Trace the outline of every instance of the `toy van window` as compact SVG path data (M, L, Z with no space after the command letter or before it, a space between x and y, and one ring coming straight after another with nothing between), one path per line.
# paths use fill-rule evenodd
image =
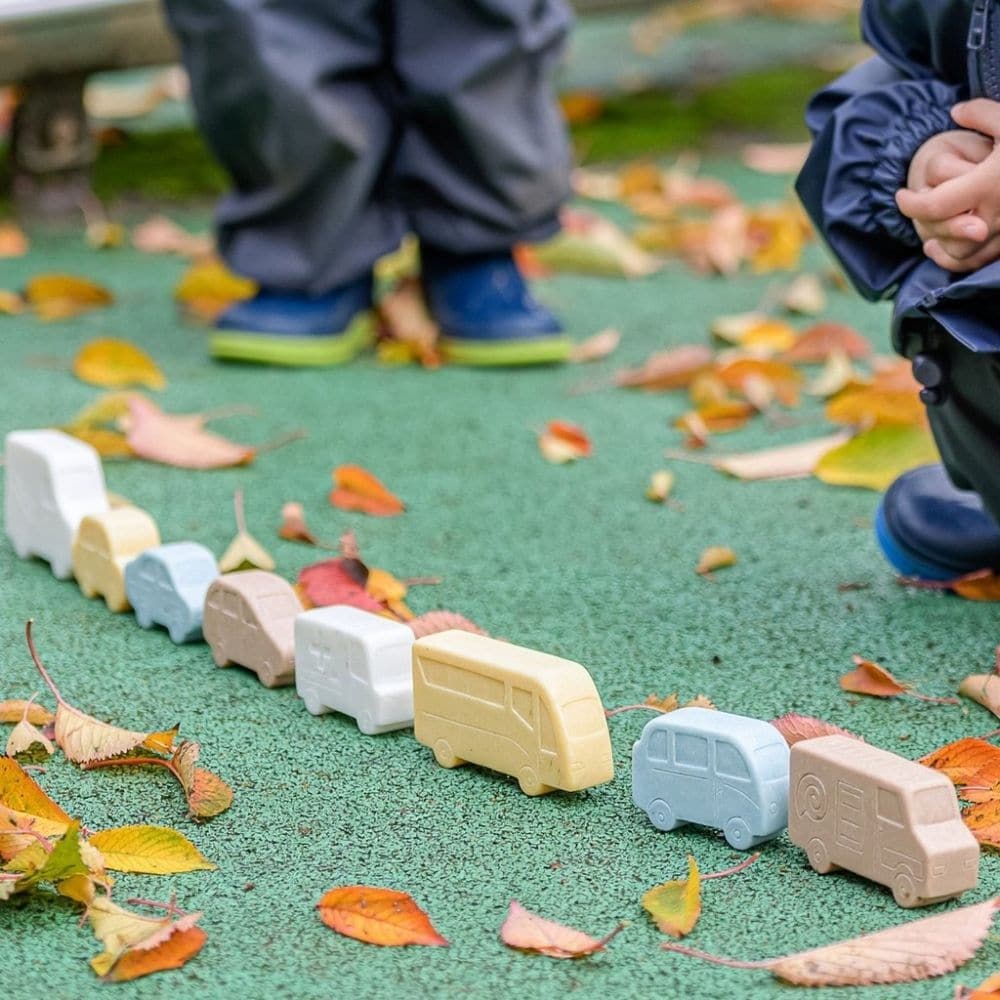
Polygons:
M668 733L664 730L659 730L652 733L648 742L648 755L651 760L666 762L669 760L668 747Z
M746 781L750 779L749 771L745 762L736 747L727 742L719 741L716 745L716 770L719 775L733 779Z
M193 560L182 563L173 567L173 577L177 586L186 586L200 583L205 579L204 564L198 561ZM164 580L163 585L168 586Z
M550 715L548 710L544 704L540 703L538 708L539 722L539 742L542 750L555 753L556 751L555 735L553 729Z
M297 614L301 609L292 596L282 593L278 593L263 596L258 600L257 605L260 618L263 623L272 619L286 617Z
M956 801L954 792L949 788L940 787L925 789L917 792L915 798L915 811L917 822L927 824L946 822L954 819L956 814Z
M234 619L238 617L239 605L235 594L226 592L223 592L221 596L221 608L224 614L229 617Z
M504 704L505 686L503 682L497 679L475 674L467 671L457 671L465 675L463 679L465 693L480 701L502 707Z
M898 825L903 825L902 806L898 794L883 788L879 788L877 798L877 809L879 819Z
M564 705L562 711L565 719L568 732L576 736L586 736L601 732L606 726L606 718L600 704L596 698L589 697L569 702Z
M703 737L685 733L675 733L675 761L677 766L707 770L708 764L708 740Z
M514 713L526 726L531 727L533 724L533 713L532 708L533 696L531 692L525 689L515 687L511 688L512 708Z

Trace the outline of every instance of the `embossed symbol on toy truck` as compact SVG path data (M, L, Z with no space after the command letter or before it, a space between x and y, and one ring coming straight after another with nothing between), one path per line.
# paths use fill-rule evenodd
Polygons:
M828 736L796 743L791 752L791 786L794 791L788 831L793 842L806 850L811 865L817 872L826 873L841 867L891 888L897 904L906 907L920 906L961 894L977 883L979 850L975 840L962 821L951 782L939 773L891 753L842 736Z

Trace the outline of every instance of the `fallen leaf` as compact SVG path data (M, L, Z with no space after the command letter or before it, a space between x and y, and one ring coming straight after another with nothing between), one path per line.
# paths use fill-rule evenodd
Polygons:
M745 393L748 380L761 379L771 384L778 399L784 406L796 406L799 402L800 387L804 379L800 372L788 365L778 361L755 358L744 358L723 364L716 368L715 373L728 388Z
M683 707L697 707L711 710L715 710L716 706L708 696L703 694L699 694L685 703Z
M149 217L132 231L132 245L141 252L149 254L174 254L187 257L197 257L208 256L213 252L214 244L212 237L202 234L192 234L175 222L162 214Z
M591 456L593 451L592 444L585 431L577 425L558 420L549 422L538 436L539 449L546 460L555 464L563 464Z
M787 349L796 341L797 333L794 328L782 320L768 319L750 326L745 330L739 344L754 354L769 357Z
M346 604L378 614L385 610L381 604L369 594L366 588L368 572L359 575L352 559L334 558L304 567L299 573L297 584L300 594L313 608L337 604Z
M89 838L89 843L101 852L106 868L124 872L156 874L171 874L199 870L213 870L217 867L205 858L190 840L178 831L166 827L139 825L132 825L95 832Z
M29 241L23 230L16 224L12 222L0 222L0 259L24 256L28 251L30 247Z
M982 799L964 807L961 812L962 820L980 845L996 850L1000 850L1000 790L996 785L981 794ZM963 799L972 797L962 788L958 793Z
M755 273L766 273L776 270L792 270L799 266L803 249L811 231L802 209L797 203L789 201L781 205L755 208L749 213L748 230L749 255L751 268Z
M614 277L637 278L650 275L662 269L662 263L645 251L618 226L610 220L594 213L576 209L564 209L561 216L562 228L559 234L547 242L533 245L533 254L543 266L555 271Z
M25 289L25 298L39 317L45 320L55 320L73 317L89 310L110 305L114 299L106 289L86 279L64 274L45 274L31 278Z
M699 439L711 434L731 432L743 428L757 410L751 403L740 400L729 400L721 402L706 404L675 419L674 426Z
M124 245L126 234L125 228L122 224L105 219L99 219L87 224L85 231L85 240L90 248L98 250L114 249Z
M181 968L202 949L207 940L207 934L202 928L194 926L180 926L181 920L171 926L169 936L153 945L137 946L123 953L103 977L106 981L117 982L131 981L153 973ZM201 914L191 914L196 920Z
M17 723L23 718L34 725L46 725L54 721L54 713L41 705L37 704L32 700L13 699L0 702L0 723Z
M688 394L691 401L696 408L728 401L730 397L728 387L711 371L705 371L695 377L688 387Z
M839 351L830 355L821 372L808 383L806 390L809 395L824 398L828 398L841 392L855 380L856 375L850 359L846 353Z
M600 118L604 111L605 101L602 95L593 91L569 91L559 94L559 104L567 124L572 125L578 125L593 122Z
M817 462L813 473L819 480L832 485L858 487L884 491L902 473L912 468L940 460L931 432L923 426L874 426L842 444L828 451Z
M723 546L712 546L707 548L702 552L695 570L698 574L705 576L712 573L716 570L732 566L737 563L737 556L731 548Z
M33 747L38 746L44 755L52 755L55 750L54 743L24 717L14 728L9 735L5 752L8 757L14 757L24 753L31 752Z
M578 930L543 918L529 911L516 901L511 901L508 914L500 930L500 937L503 943L509 947L558 959L571 959L587 957L605 949L606 945L623 929L621 924L603 939L596 939Z
M838 726L814 717L797 713L788 713L770 721L772 725L779 730L790 747L799 741L829 735L839 735L852 738L864 742L862 738Z
M26 301L23 297L16 293L8 290L0 289L0 315L19 315L23 313L27 305Z
M979 788L991 788L1000 783L1000 749L982 739L967 737L948 744L919 759L919 763L942 772L959 788L973 786Z
M359 511L373 516L386 517L401 514L405 509L403 502L388 490L378 479L365 469L356 465L341 465L334 469L332 475L335 489L329 495L330 504L340 509L350 511Z
M853 658L857 668L840 677L840 685L843 690L848 692L885 698L903 694L910 690L910 686L900 682L878 664L856 655Z
M383 336L388 339L380 345L380 352L383 344L402 345L405 349L404 361L416 361L429 368L441 366L442 358L437 346L440 335L440 328L429 313L419 278L413 274L401 279L394 288L380 299L378 306Z
M256 448L235 443L203 428L207 419L204 414L179 415L166 413L145 397L135 394L128 398L128 415L127 442L132 451L141 458L180 468L205 469L244 465L252 462L256 454Z
M826 307L827 298L820 277L815 274L808 273L799 275L782 291L779 301L783 308L791 312L803 315L816 315L822 312Z
M237 533L219 560L219 571L225 573L249 569L258 569L271 572L275 567L274 559L247 530L242 489L238 488L234 493L234 510L237 529Z
M252 281L234 274L218 259L210 258L193 264L181 279L174 291L175 298L186 312L199 320L210 322L233 303L254 297L258 286Z
M674 474L668 470L660 470L653 473L645 495L650 501L658 503L665 503L671 494L675 480Z
M871 342L855 329L845 324L833 322L820 322L803 331L792 346L783 353L781 360L787 363L801 364L820 363L827 361L833 354L842 354L853 360L861 360L870 356L872 352Z
M948 581L949 588L961 597L971 600L989 602L1000 601L1000 575L987 570L976 572Z
M661 932L676 938L682 938L692 931L701 913L701 886L699 869L693 856L688 854L688 878L670 881L649 890L642 896L642 906L652 918Z
M687 344L653 354L641 367L619 371L615 379L617 386L641 388L653 391L668 390L687 387L697 376L711 367L714 359L713 351L706 345Z
M766 143L759 142L746 144L741 151L741 162L750 169L767 174L796 174L801 170L810 149L810 143Z
M737 478L750 481L801 478L811 475L817 464L825 454L845 443L850 437L849 433L841 432L797 444L723 456L712 460L713 467Z
M995 673L990 674L970 675L963 679L959 687L960 694L975 701L1000 717L1000 676Z
M455 629L470 632L474 634L488 636L489 633L462 615L457 613L445 610L437 610L424 613L406 622L407 626L412 630L417 639L440 632Z
M570 357L570 361L576 363L591 362L604 359L616 350L621 340L621 333L617 329L608 328L574 345Z
M317 905L322 923L341 934L367 943L385 946L422 945L431 946L444 946L449 943L434 928L428 916L407 893L390 889L357 885L333 888L324 895Z
M956 989L954 1000L1000 1000L1000 973L994 973L978 986L972 989L959 985Z
M95 385L112 388L140 385L156 390L166 387L166 378L150 356L130 342L114 338L99 338L85 343L73 360L73 374L82 381Z
M756 961L740 961L713 955L670 942L662 943L661 948L717 964L737 968L767 970L777 978L794 985L817 986L886 984L916 981L943 975L959 967L975 955L988 934L994 918L998 900L990 899L985 902L959 908L849 940L779 958Z
M281 507L282 522L278 530L278 535L283 539L316 546L321 544L317 538L306 525L303 504L296 502L287 502Z
M908 364L904 361L905 369L894 364L881 370L876 370L870 382L862 385L850 385L828 402L825 409L826 418L833 422L863 427L878 425L903 425L923 427L927 424L926 410L919 397L920 385L916 381Z
M16 761L0 756L0 803L12 810L55 823L64 827L71 822L71 817L53 800L44 791L34 780Z
M127 418L131 392L113 392L103 394L80 410L68 424L63 425L60 429L86 442L96 449L103 458L131 458L134 454L124 433L118 428L121 421Z

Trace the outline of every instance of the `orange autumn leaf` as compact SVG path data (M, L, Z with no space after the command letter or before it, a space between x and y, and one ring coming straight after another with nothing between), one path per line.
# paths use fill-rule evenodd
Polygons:
M511 901L508 914L500 930L500 936L503 943L513 949L530 952L560 959L572 959L586 957L604 949L609 941L621 931L623 924L619 926L602 939L596 939L576 929L543 918L529 911L516 901Z
M182 967L202 949L207 940L207 933L198 926L191 926L176 931L164 940L150 947L137 946L126 950L102 979L112 982L125 982L158 972Z
M559 103L564 117L568 124L577 125L589 123L597 120L602 116L605 106L604 98L598 93L593 91L571 91L560 94Z
M53 800L44 791L24 769L15 761L6 757L0 757L0 804L14 811L61 824L69 824L72 818Z
M538 437L538 442L542 455L550 462L560 464L591 456L593 451L592 444L586 432L577 425L559 420L549 421L542 433Z
M768 383L772 386L776 397L785 406L798 406L801 386L805 378L798 370L782 362L755 358L743 358L718 366L715 373L730 390L746 393L748 384L758 380Z
M864 742L862 738L838 726L814 717L797 713L788 713L770 721L772 725L782 734L790 747L799 741L829 735L841 735Z
M30 279L25 289L25 298L41 319L50 320L69 318L92 309L103 307L112 303L113 299L109 291L87 279L65 274L43 274Z
M1000 850L1000 800L995 789L990 789L990 797L984 801L971 804L963 808L961 815L965 824L978 842L985 847ZM959 794L966 797L964 791Z
M185 311L197 319L211 322L223 311L235 302L250 298L257 292L257 286L253 281L234 274L219 259L209 257L193 264L183 276L174 291L175 298Z
M709 577L714 571L735 565L738 560L736 554L731 548L724 546L710 546L702 552L695 570L700 575Z
M724 433L740 429L749 421L756 411L751 403L741 400L728 400L701 405L695 410L681 416L675 421L674 426L696 436L704 429L711 433Z
M0 222L0 259L24 256L28 252L30 244L23 230L13 222Z
M166 378L151 357L145 352L130 342L116 338L105 337L90 341L82 347L74 358L72 371L77 378L89 384L111 388L120 388L137 385L142 385L155 390L163 389L166 385Z
M322 922L340 934L371 944L395 947L409 945L444 946L449 943L434 928L428 916L407 893L385 888L358 885L333 888L324 895L317 905Z
M976 987L971 989L960 985L956 989L954 1000L1000 1000L1000 973L994 973Z
M892 697L906 693L909 689L909 685L902 684L886 670L878 664L856 655L852 658L856 665L856 669L840 677L840 685L843 690L848 692L885 698Z
M835 354L842 354L853 360L866 359L872 352L871 343L853 327L834 322L821 322L810 327L801 334L792 346L782 354L781 360L787 363L823 363Z
M637 368L621 370L615 378L617 386L640 388L652 391L667 390L688 387L697 376L710 368L714 357L712 350L706 345L689 344L676 347L651 355L644 364Z
M365 469L356 465L342 465L334 469L332 475L335 487L328 497L333 506L343 510L363 512L372 516L385 517L401 514L405 509L403 502L386 488L377 478Z
M967 737L948 744L919 759L919 763L942 772L959 788L989 788L1000 783L1000 749L982 739Z
M987 570L983 570L949 581L949 588L960 596L970 600L986 602L993 602L1000 601L1000 574Z
M282 517L282 522L278 530L278 534L282 539L301 542L312 545L318 545L318 539L306 526L304 511L302 504L297 502L288 502L283 505L281 513Z
M747 236L751 268L756 273L765 273L777 270L791 270L798 267L805 244L811 237L811 229L801 207L796 203L791 201L781 205L756 208L749 213Z
M676 938L684 937L692 931L701 913L701 879L697 863L692 855L688 855L688 875L686 879L672 880L648 890L642 897L641 904L662 932Z

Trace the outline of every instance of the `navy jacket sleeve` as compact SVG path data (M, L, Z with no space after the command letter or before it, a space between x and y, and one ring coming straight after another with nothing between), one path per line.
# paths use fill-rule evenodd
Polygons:
M911 222L899 212L893 195L905 185L910 159L929 137L955 127L949 115L950 107L964 96L963 87L925 76L916 80L882 58L873 58L844 75L812 99L805 117L815 141L795 187L806 210L860 293L871 300L893 295L904 276L923 259L921 242Z

